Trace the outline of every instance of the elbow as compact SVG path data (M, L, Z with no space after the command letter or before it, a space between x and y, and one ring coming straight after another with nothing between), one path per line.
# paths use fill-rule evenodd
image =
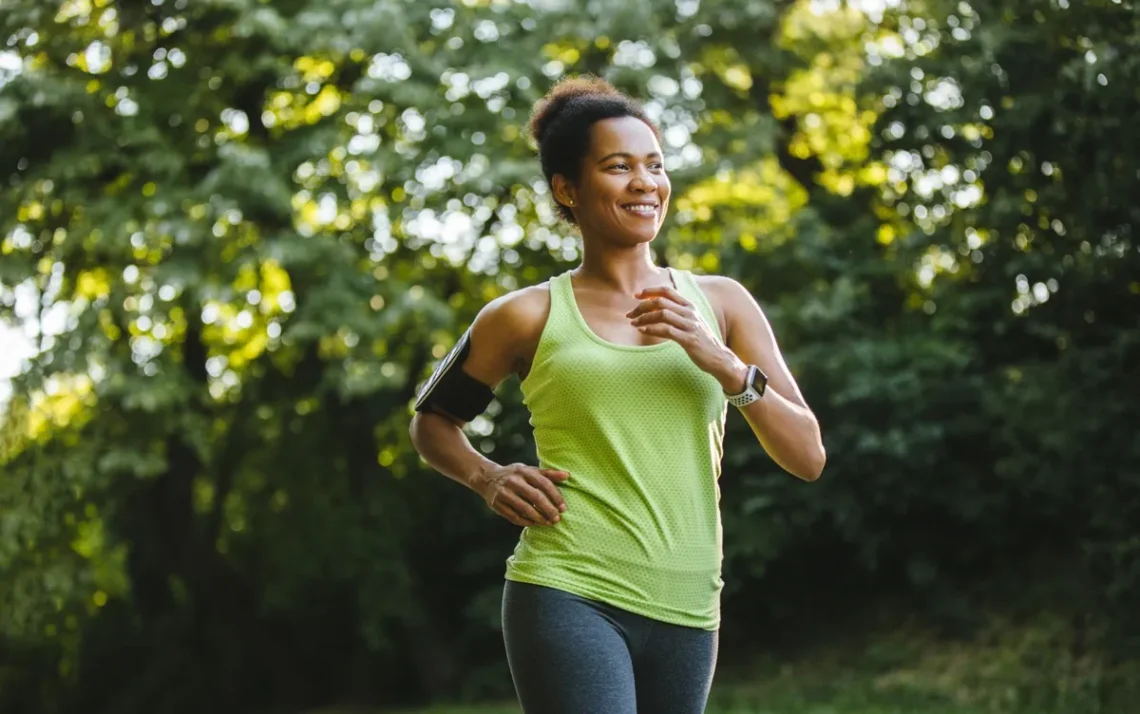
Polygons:
M822 474L826 464L826 451L821 445L817 452L808 459L803 468L795 475L805 482L814 482L818 480Z
M417 412L413 416L409 425L409 435L412 446L419 453L423 453L421 448L423 441L424 419L424 413Z
M433 443L438 442L443 432L453 429L461 429L463 425L450 417L433 411L416 412L411 419L409 426L409 434L412 445L419 454L424 455L425 448L429 448Z

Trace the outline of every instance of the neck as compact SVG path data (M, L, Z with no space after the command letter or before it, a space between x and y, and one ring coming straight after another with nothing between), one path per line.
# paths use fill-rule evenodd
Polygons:
M583 260L574 273L579 276L621 292L631 294L649 286L661 284L662 269L655 265L649 244L645 243L632 246L597 245L584 240Z

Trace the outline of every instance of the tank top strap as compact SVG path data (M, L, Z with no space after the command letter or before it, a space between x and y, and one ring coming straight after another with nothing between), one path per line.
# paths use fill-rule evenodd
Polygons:
M673 268L669 268L670 273L674 276L676 287L681 294L696 306L697 311L719 340L723 343L724 339L716 313L703 289L698 284L695 277L690 271Z
M552 277L549 281L550 289L550 308L544 333L552 337L557 336L562 339L566 330L574 326L574 303L573 290L569 270Z
M572 288L569 271L548 278L550 307L535 356L535 363L550 356L559 349L579 339L576 329Z

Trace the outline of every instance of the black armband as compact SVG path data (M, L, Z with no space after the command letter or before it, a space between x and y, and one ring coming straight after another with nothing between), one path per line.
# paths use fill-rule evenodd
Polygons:
M470 327L461 337L454 347L438 365L433 373L421 390L414 406L415 412L429 412L436 409L465 422L470 421L484 412L495 396L491 388L467 374L462 368L470 349Z

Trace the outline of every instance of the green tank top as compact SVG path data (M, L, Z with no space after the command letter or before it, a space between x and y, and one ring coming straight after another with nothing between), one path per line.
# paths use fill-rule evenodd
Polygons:
M722 554L719 479L727 401L717 380L694 365L681 346L669 340L652 346L623 346L603 339L591 330L577 307L569 271L550 280L550 312L530 369L520 388L530 412L540 467L567 471L571 477L560 487L568 507L558 524L525 528L507 564L506 579L558 588L668 623L711 630L719 628ZM690 272L670 269L676 288L695 306L718 340L722 340L714 311Z

